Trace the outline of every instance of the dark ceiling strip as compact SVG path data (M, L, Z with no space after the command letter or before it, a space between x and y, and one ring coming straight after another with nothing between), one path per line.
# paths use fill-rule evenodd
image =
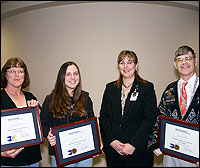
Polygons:
M38 4L28 6L11 10L1 14L1 19L3 19L20 14L26 12L38 9L44 8L57 6L64 5L76 4L85 3L91 3L108 2L115 2L115 1L54 1L55 2L50 2ZM121 2L134 3L141 3L150 4L161 5L175 7L192 10L197 11L199 11L199 7L194 5L187 4L175 2L169 1L122 1ZM121 1L116 1L117 2L119 2ZM5 3L4 5L6 5Z

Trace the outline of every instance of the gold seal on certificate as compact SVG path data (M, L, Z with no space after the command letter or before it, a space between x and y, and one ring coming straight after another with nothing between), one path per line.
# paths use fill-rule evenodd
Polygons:
M165 154L178 158L188 161L192 163L196 163L199 159L199 124L192 123L185 121L176 119L169 117L163 116L159 116L159 124L160 128L159 133L159 138L160 150Z
M72 154L75 154L77 151L77 149L75 148L72 149Z
M52 132L56 137L56 145L54 146L56 157L56 159L58 167L62 167L62 166L76 162L93 156L101 153L100 142L100 140L98 132L97 117L93 117L91 118L90 118L66 124L54 127L52 127Z
M40 144L44 142L42 129L39 114L39 107L37 106L35 107L29 107L17 108L7 109L1 110L1 152L12 149L16 149L16 148L32 146L38 144Z
M174 149L179 150L179 145L175 145L174 148Z

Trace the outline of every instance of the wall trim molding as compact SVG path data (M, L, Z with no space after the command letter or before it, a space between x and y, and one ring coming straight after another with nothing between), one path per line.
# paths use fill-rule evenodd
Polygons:
M32 5L18 8L16 9L11 10L1 13L1 19L5 19L22 13L30 11L44 8L57 6L64 5L80 4L83 3L94 3L109 2L116 3L120 2L127 3L141 3L150 4L161 5L175 7L180 8L187 9L199 12L199 6L197 6L189 4L179 2L167 1L51 1L53 2L49 2ZM6 5L6 2L8 1L3 1L4 3L1 2L1 5Z

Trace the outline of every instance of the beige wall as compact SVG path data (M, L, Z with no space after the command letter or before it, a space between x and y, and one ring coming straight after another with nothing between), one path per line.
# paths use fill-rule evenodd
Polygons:
M19 13L12 16L1 19L1 67L8 58L16 56L22 58L28 66L31 79L31 84L29 90L34 93L39 100L40 104L42 104L46 95L50 93L54 86L58 71L61 65L65 62L70 60L74 61L79 65L81 72L83 84L83 89L89 92L94 104L95 115L98 117L103 93L106 83L118 78L117 63L117 57L120 51L124 49L129 49L135 51L139 59L139 74L144 78L154 83L158 102L164 89L168 83L177 79L173 64L173 58L175 50L181 45L188 45L193 47L199 58L199 10L186 9L186 8L156 4L125 2L98 2L96 3L89 3L67 4L40 8ZM40 166L50 166L47 147L47 143L41 145L43 159ZM105 158L103 154L99 157L95 158L95 167L106 167ZM8 2L3 5L5 10L17 5L16 1L12 3ZM160 158L155 158L155 167L161 165L162 157ZM199 74L199 68L196 69L198 76Z

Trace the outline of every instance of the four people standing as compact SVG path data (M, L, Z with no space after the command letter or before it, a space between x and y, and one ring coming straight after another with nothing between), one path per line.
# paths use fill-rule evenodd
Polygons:
M174 65L180 75L180 79L169 84L163 92L159 106L157 109L156 96L153 83L141 78L138 73L138 59L136 55L133 51L125 50L121 51L117 59L118 64L119 76L118 80L108 83L106 86L102 100L99 119L100 132L103 143L103 150L105 154L108 167L116 166L117 167L153 167L154 161L154 154L159 157L162 153L158 145L158 126L159 118L157 112L161 115L193 123L199 124L199 77L196 75L195 70L198 60L192 48L188 46L180 46L175 53ZM52 167L57 167L55 153L53 146L56 144L56 139L51 131L51 127L59 126L65 124L89 118L94 117L93 104L88 92L82 91L82 85L80 71L76 63L72 62L66 62L60 67L55 85L51 93L45 98L40 115L42 125L43 135L49 140L49 154L51 158ZM24 62L19 58L10 58L3 67L1 73L1 110L31 106L38 106L38 101L32 93L21 90L30 85L30 80L27 68ZM8 150L1 153L1 166L24 166L39 167L39 161L42 159L39 145L36 145L28 147ZM164 154L163 163L163 167L199 167L199 161L195 164L170 156ZM93 167L93 157L65 166L66 167Z
M133 51L124 50L119 53L117 62L120 75L118 80L108 83L104 92L100 113L99 122L101 135L103 143L103 150L106 156L107 166L124 167L141 167L139 166L153 167L153 163L154 157L153 153L146 148L147 141L153 127L156 121L157 111L156 97L154 87L152 83L145 80L140 77L138 73L138 59L136 55Z

